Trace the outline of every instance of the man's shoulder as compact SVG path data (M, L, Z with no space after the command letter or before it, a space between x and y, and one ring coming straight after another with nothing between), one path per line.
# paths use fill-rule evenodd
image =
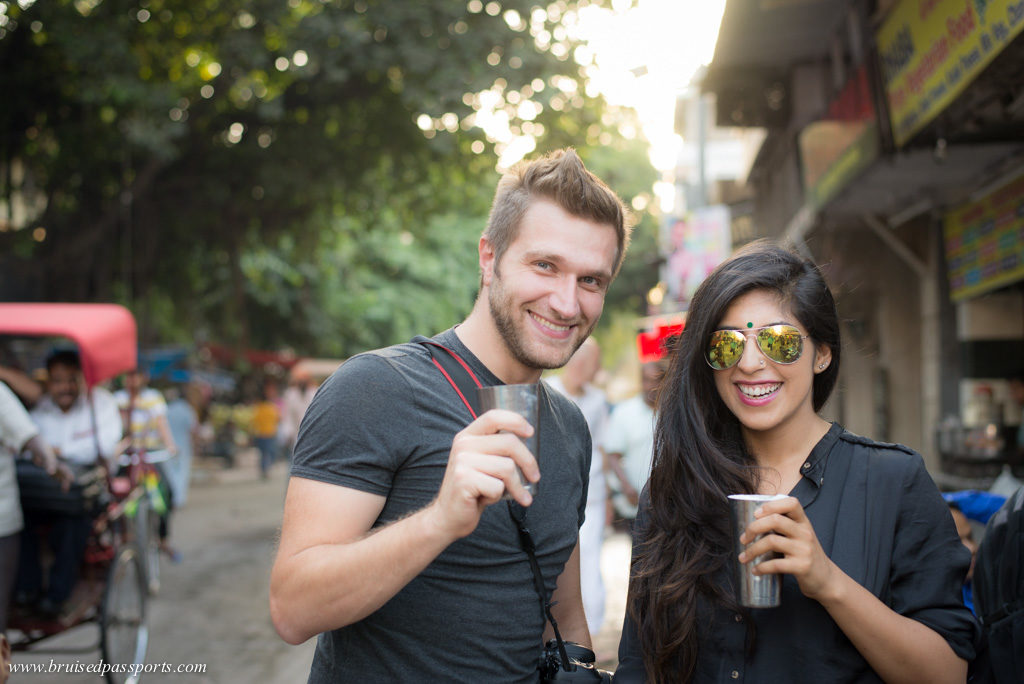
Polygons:
M33 419L38 419L45 418L52 415L59 410L49 395L43 395L35 404L29 413Z
M429 361L429 353L418 344L405 343L359 353L348 359L323 383L312 404L316 404L352 397L362 401L368 398L407 398L411 396L411 391L443 380L443 377Z
M565 394L556 386L551 386L551 381L544 381L544 383L549 385L547 392L554 410L559 413L563 413L580 414L578 405L571 398Z
M566 390L564 384L561 379L561 377L556 375L542 379L546 383L557 392L562 394L566 394Z
M92 400L98 404L116 405L117 403L115 395L105 388L97 386L91 389ZM88 395L84 394L79 398L82 399Z
M407 367L421 367L429 362L429 355L422 345L410 342L362 352L353 356L344 362L332 375L348 375L354 373L370 373L379 372L389 368L395 370Z

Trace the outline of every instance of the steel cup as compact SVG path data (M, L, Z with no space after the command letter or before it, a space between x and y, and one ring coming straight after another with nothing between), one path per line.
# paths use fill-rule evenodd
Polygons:
M481 413L494 409L508 410L523 416L534 428L533 434L528 438L519 437L535 458L539 458L539 383L531 384L512 384L481 387L477 390ZM532 496L536 494L536 484L526 480L521 470L517 467L518 476L524 487ZM511 499L511 495L506 492L504 498Z
M779 606L781 601L781 576L777 574L756 575L752 573L753 566L759 563L779 556L773 551L756 557L745 564L737 563L737 583L739 590L739 601L741 605L754 608L767 608ZM784 498L784 495L766 495L736 494L729 497L735 553L738 555L764 535L759 535L748 544L743 544L738 540L750 523L754 521L754 512L766 502Z

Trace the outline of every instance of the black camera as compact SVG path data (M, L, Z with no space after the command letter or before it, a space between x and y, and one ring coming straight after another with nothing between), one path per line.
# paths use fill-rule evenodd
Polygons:
M606 683L611 684L612 678L610 673L599 670L594 666L596 658L593 651L573 642L564 642L564 648L568 663L563 663L562 656L556 640L552 638L546 645L539 665L540 679L541 684L549 684L567 682L581 682Z

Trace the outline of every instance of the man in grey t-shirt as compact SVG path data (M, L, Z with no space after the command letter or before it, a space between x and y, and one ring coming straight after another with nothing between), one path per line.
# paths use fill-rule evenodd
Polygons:
M295 452L278 553L271 578L270 606L275 627L286 641L297 644L320 634L309 681L377 681L536 682L536 659L551 626L545 627L529 566L506 506L494 506L507 490L526 510L543 576L563 638L591 645L580 597L577 536L584 509L590 445L583 417L566 399L542 389L540 456L535 460L516 435L528 436L532 428L514 413L493 410L473 420L421 344L407 344L355 356L324 384L303 420ZM479 242L481 289L473 310L462 324L434 339L458 353L484 384L538 382L543 369L561 367L592 330L601 313L606 291L621 264L629 232L625 208L615 194L585 169L574 151L562 151L517 168L500 181L486 231ZM534 498L519 483L516 466L539 488Z

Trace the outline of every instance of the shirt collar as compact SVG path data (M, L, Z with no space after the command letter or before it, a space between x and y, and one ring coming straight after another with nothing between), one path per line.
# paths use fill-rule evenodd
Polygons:
M801 466L802 479L793 492L803 506L806 506L816 498L819 489L823 485L828 456L843 430L839 424L833 422L829 429L812 450Z

